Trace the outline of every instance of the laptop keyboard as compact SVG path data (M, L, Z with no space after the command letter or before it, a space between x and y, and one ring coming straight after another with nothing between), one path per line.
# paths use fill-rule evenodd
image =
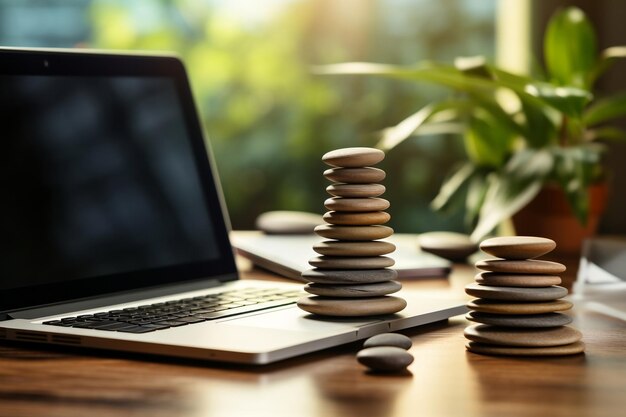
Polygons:
M43 322L43 324L58 326L123 332L130 333L143 333L207 321L239 314L295 303L302 294L300 291L291 291L263 288L246 288L248 289L228 291L201 296L170 301L85 315L81 315Z

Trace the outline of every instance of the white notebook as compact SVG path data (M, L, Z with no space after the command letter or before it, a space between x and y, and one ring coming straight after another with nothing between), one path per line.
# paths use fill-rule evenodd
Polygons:
M302 281L300 274L311 267L308 263L309 259L320 255L312 250L313 244L326 240L314 234L306 235L268 235L258 232L244 232L238 231L231 233L230 238L232 244L240 255L251 260L255 265L291 279ZM398 270L398 278L403 279L446 276L450 273L451 262L420 250L417 243L417 234L395 234L389 238L383 240L396 244L396 251L388 255L396 261L392 269Z

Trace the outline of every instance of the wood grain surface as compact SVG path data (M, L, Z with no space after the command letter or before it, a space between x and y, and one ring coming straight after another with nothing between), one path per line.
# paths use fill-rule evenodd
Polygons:
M32 345L0 344L0 416L104 416L299 416L469 416L623 416L626 407L626 323L576 307L572 326L581 330L587 347L586 355L557 358L514 358L483 356L466 352L463 331L468 322L462 317L405 332L414 340L410 351L416 358L404 375L375 375L367 373L354 359L360 345L351 344L263 367L249 367L145 357L138 355L38 347ZM463 286L471 281L476 272L472 266L456 266L450 279L404 281L404 285L422 289L425 294L463 293ZM277 277L252 270L244 276L273 279Z

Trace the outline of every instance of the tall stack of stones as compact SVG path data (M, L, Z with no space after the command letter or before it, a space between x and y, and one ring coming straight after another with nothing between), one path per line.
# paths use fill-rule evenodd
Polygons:
M333 196L325 201L325 206L329 211L323 216L327 224L316 227L315 232L320 236L329 240L318 243L313 248L320 256L312 258L308 263L315 268L302 272L302 277L309 282L304 288L310 295L299 300L298 305L303 310L317 315L355 317L396 313L406 307L406 301L401 298L387 295L401 290L401 284L395 280L397 272L389 267L394 266L394 260L386 255L394 251L396 247L391 243L380 240L392 235L394 230L384 225L391 217L385 211L390 205L388 201L378 197L385 192L385 187L378 183L385 178L385 172L371 166L383 161L385 154L377 149L357 147L334 150L325 154L322 160L331 167L323 175L334 183L327 187L327 192Z
M465 335L468 340L467 349L476 353L500 355L535 356L548 356L578 354L584 351L584 345L581 341L581 332L567 325L572 321L571 317L559 312L572 308L572 303L560 299L567 295L567 289L560 286L561 278L557 275L565 271L565 266L559 263L535 259L553 250L556 246L555 242L549 239L525 236L493 238L483 241L480 246L481 250L497 258L477 262L476 267L484 271L475 277L476 283L470 284L466 287L466 293L479 298L468 303L470 311L466 317L471 321L479 323L465 328Z

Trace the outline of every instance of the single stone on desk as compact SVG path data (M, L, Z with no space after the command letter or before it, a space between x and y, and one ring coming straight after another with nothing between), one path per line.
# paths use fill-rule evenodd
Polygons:
M375 225L380 225L386 223L390 220L391 216L387 213L383 211L350 213L331 211L323 214L323 219L329 224L354 226Z
M418 244L422 250L453 261L460 261L464 260L470 255L478 250L478 246L468 235L452 232L429 232L418 235Z
M405 350L399 347L387 346L380 346L378 347L372 347L361 350L357 354L357 360L358 362L374 371L391 372L397 372L406 369L414 360L413 356Z
M555 262L540 260L515 260L492 259L479 261L474 265L478 268L486 271L504 273L529 274L551 274L555 275L564 272L567 268L563 265Z
M333 168L325 170L323 174L328 180L343 183L354 183L358 184L373 183L377 183L384 180L386 176L386 172L378 168L368 167L363 167L361 168Z
M326 224L317 226L314 230L316 234L328 239L336 239L346 241L365 241L383 239L393 235L393 229L387 226L347 226L325 225Z
M396 333L383 333L371 337L366 340L363 345L364 348L376 347L385 346L391 346L401 348L407 350L411 348L412 344L412 340L408 337L402 334Z
M465 287L465 292L470 295L484 299L515 301L549 301L559 299L566 296L568 292L566 288L558 286L554 286L534 288L511 287L489 286L472 282Z
M383 160L385 156L384 152L378 149L363 147L351 147L330 151L323 155L322 161L331 166L351 168L366 167L377 164Z
M485 240L480 245L481 250L495 257L514 260L530 259L538 257L548 253L555 249L556 244L553 240L541 237L523 236L511 236L509 237L498 237Z
M358 198L377 197L383 194L386 190L385 186L378 184L347 184L339 183L330 185L325 189L329 194L338 197Z

